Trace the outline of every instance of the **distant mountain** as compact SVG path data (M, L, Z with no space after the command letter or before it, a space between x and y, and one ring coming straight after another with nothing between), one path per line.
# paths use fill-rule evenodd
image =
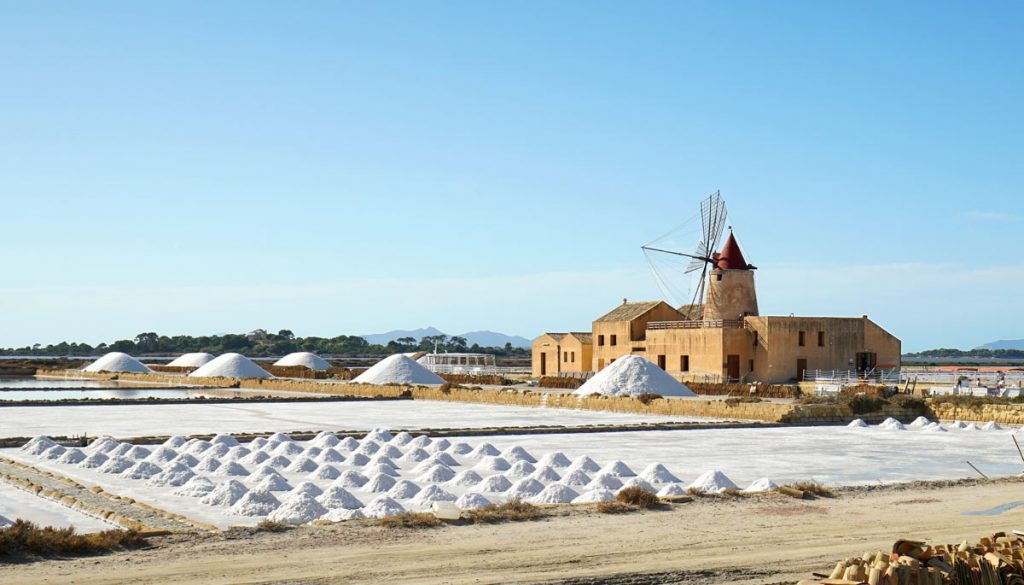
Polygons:
M1024 339L1020 339L1016 340L999 340L982 345L977 349L989 349L993 350L1004 349L1011 349L1024 350Z
M465 333L458 336L467 339L467 345L471 346L476 344L482 347L504 347L507 343L511 343L513 347L530 347L533 341L519 336L512 336L501 333L483 330ZM427 336L448 335L433 327L428 327L414 330L395 330L384 333L363 335L362 337L370 344L376 344L385 345L390 342L405 337L411 337L418 341L422 338Z

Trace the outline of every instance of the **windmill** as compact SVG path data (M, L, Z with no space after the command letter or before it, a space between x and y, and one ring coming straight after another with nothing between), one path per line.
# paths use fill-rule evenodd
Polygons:
M686 319L695 318L689 314L703 299L709 267L715 264L715 252L718 248L727 219L726 204L717 190L700 204L700 231L696 248L692 253L688 253L670 250L655 246L690 224L695 223L695 219L642 247L659 285L664 290L668 285L666 280L658 271L650 254L664 254L691 259L684 270L684 274L692 274L700 270L700 275L693 298L687 309Z

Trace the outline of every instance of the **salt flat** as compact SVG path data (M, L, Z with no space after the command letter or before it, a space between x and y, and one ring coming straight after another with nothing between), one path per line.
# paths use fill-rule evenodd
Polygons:
M119 527L98 519L84 514L78 511L19 489L5 482L0 481L0 518L12 521L19 518L33 522L40 526L68 527L73 526L80 532L92 532L112 529ZM0 525L6 524L5 520L0 519Z
M597 411L525 407L416 400L298 403L170 404L21 407L8 407L0 410L0 437L15 437L79 435L126 437L149 435L262 432L285 432L311 430L369 430L376 427L407 429L430 427L476 428L498 426L617 424L656 422L711 420L694 418L634 415Z

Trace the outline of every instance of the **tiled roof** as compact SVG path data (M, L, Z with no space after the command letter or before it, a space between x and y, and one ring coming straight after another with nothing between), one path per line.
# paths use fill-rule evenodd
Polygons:
M657 306L662 301L649 301L645 302L625 302L606 314L596 320L598 322L608 322L631 321L641 316Z

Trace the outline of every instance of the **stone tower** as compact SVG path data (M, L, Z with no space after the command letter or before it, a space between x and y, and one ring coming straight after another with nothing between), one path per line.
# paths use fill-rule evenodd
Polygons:
M758 316L758 308L753 270L757 268L746 262L731 231L721 252L714 255L715 265L708 277L706 302L703 315L704 321L729 320L738 320L747 315Z

